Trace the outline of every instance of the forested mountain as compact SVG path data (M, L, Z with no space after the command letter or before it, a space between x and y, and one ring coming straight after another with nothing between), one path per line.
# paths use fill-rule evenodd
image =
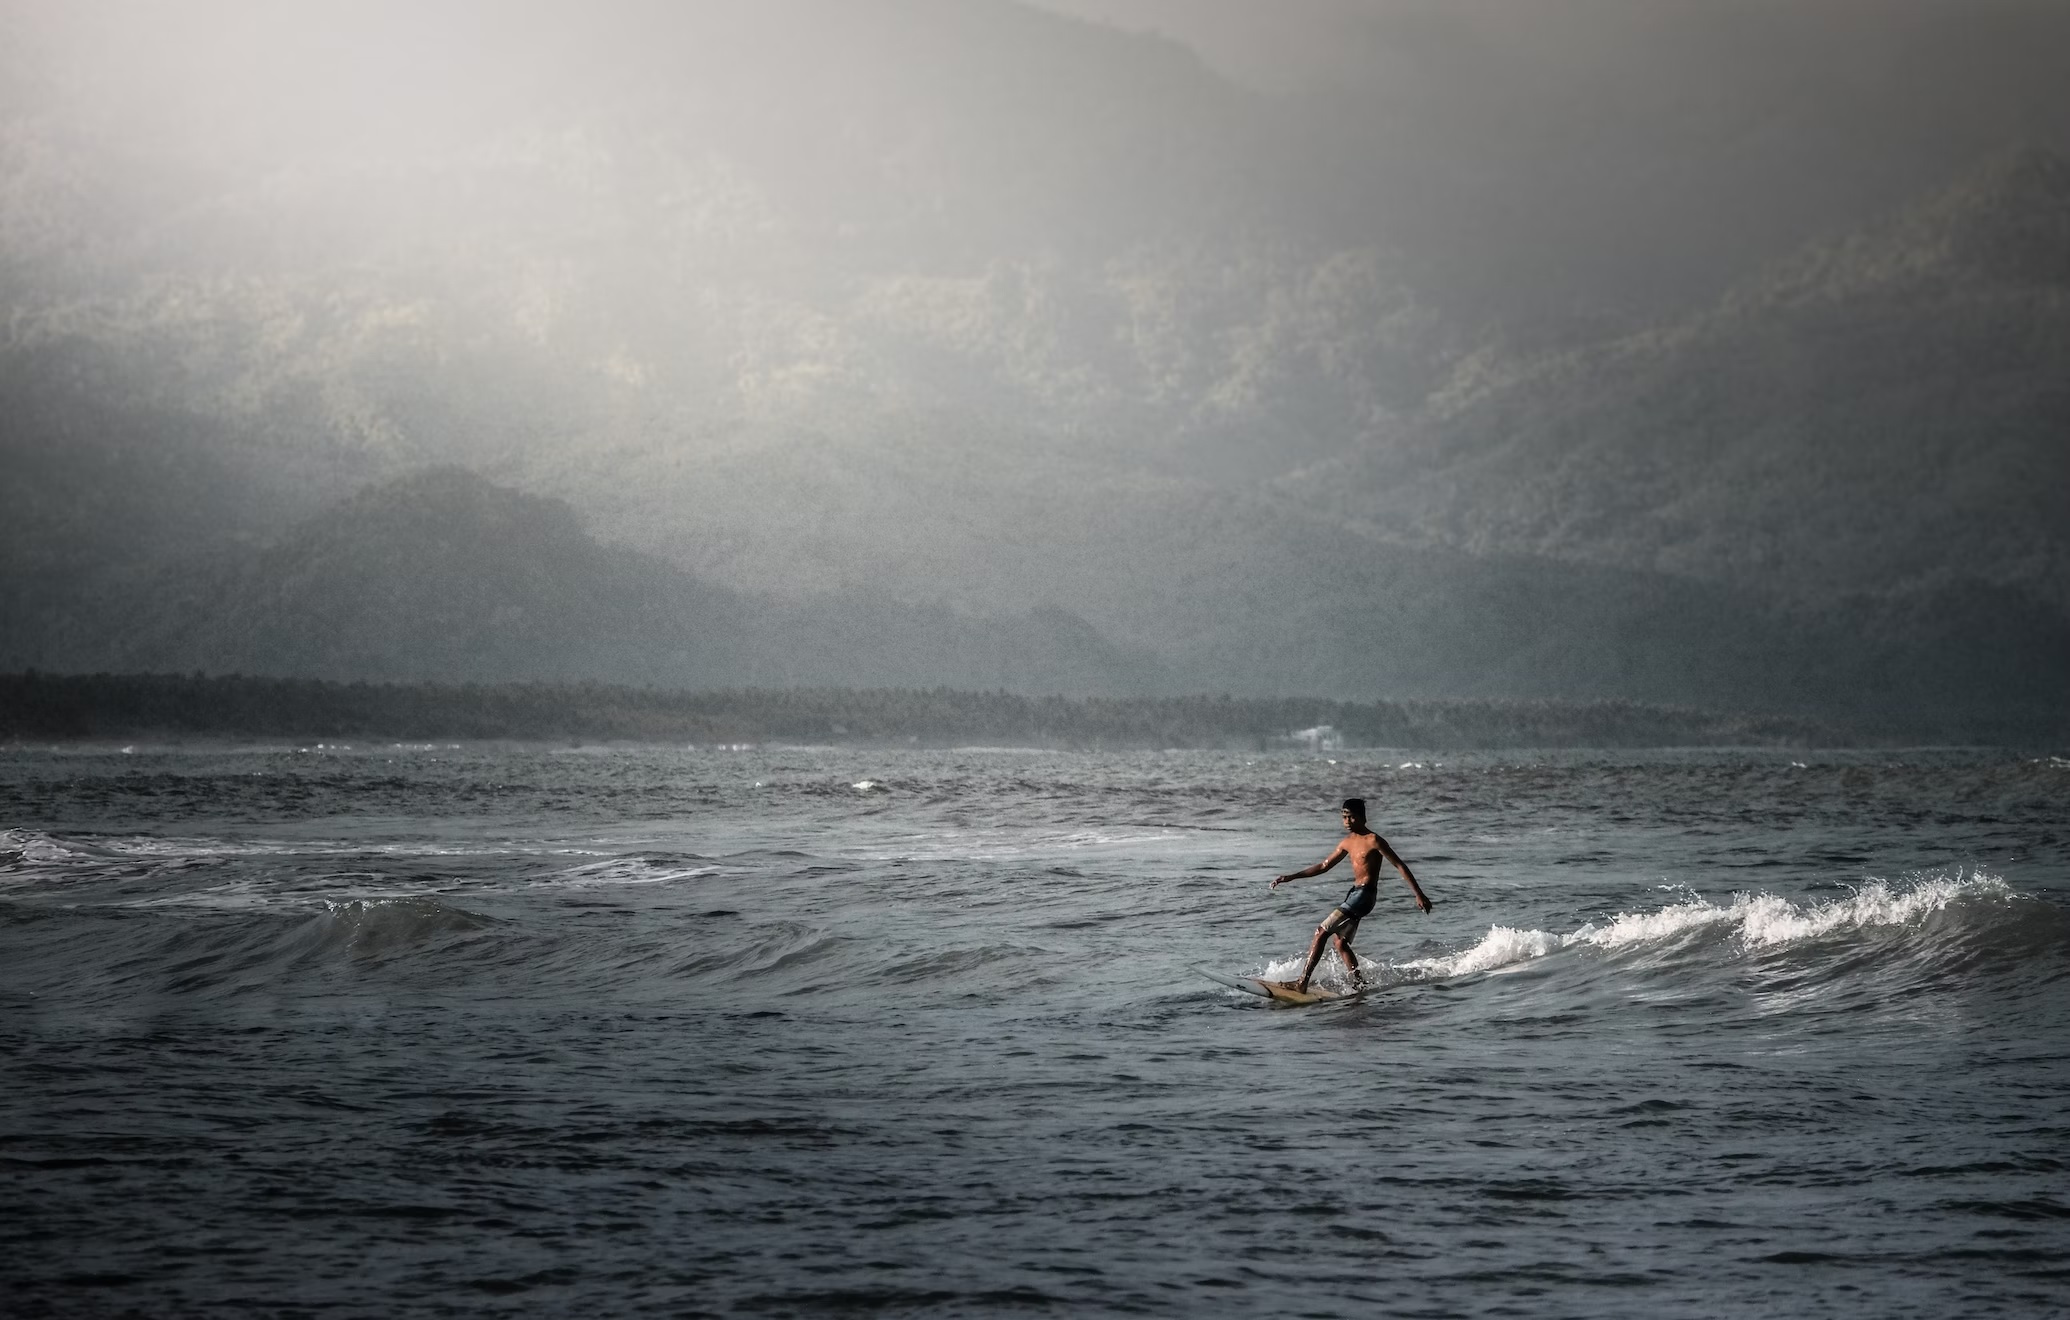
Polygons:
M1975 7L1921 0L1855 53L1874 86L1821 101L1861 24L1844 5L1676 6L1574 10L1600 49L1499 4L1389 3L1348 15L1330 80L1243 86L1178 42L994 0L798 0L546 5L103 1L63 8L0 0L0 447L11 517L0 531L1 653L24 665L219 668L393 677L590 676L630 682L976 683L1039 690L1634 698L1804 711L1835 703L2059 714L2066 700L2062 165L2047 145L1999 153L1891 218L1866 209L2062 102L2023 62L2055 19L2008 0L1957 45L1929 39ZM2012 70L1985 99L1958 106L1940 50ZM1949 113L1890 117L1900 86ZM1796 250L1805 230L1839 220L1834 239Z
M566 504L497 487L459 469L436 469L374 487L271 538L252 538L108 579L77 594L55 628L13 628L4 667L232 673L389 681L605 681L676 688L935 685L1090 695L1225 690L1315 694L1388 691L1408 696L1706 699L1732 709L1819 711L1859 729L1913 723L1922 737L2029 736L2052 725L2055 691L2024 676L2046 670L2047 656L1977 643L2003 627L1990 600L1948 601L1937 646L1916 654L1870 611L1841 618L1785 615L1745 592L1614 570L1563 570L1537 560L1485 559L1344 538L1319 525L1268 542L1245 530L1229 562L1170 566L1180 600L1159 622L1182 642L1161 658L1111 642L1080 617L1053 607L978 615L850 588L782 598L718 588L648 555L596 543ZM1276 676L1271 689L1246 681L1261 671Z
M60 631L12 630L8 666L234 673L372 680L589 680L688 687L911 683L1039 692L1130 693L1160 685L1156 663L1110 645L1082 620L1055 609L978 620L941 607L916 606L862 593L820 593L799 603L745 595L705 583L660 560L592 540L566 503L502 489L458 468L431 470L371 488L273 538L174 560L76 597Z
M1850 594L1912 593L1975 584L2030 598L2034 607L2070 618L2070 285L2070 162L2039 148L2003 152L1957 184L1890 219L1801 252L1693 317L1628 338L1461 377L1413 426L1284 483L1288 491L1403 539L1728 580L1822 606Z

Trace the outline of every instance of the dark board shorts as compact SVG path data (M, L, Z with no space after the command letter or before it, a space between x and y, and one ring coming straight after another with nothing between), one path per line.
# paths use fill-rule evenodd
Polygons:
M1375 908L1377 883L1364 886L1354 886L1336 910L1355 921L1369 914Z

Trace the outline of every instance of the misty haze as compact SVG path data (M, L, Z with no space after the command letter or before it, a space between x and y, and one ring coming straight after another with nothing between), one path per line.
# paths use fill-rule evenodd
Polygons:
M951 686L1039 693L1636 700L1820 717L1915 740L2049 740L2070 711L2070 181L2065 12L2051 5L1309 3L1275 18L1241 4L833 3L681 5L9 5L0 276L5 283L6 667L403 680L587 679L678 688Z
M1925 1028L1894 1010L1988 983L2009 1096L2059 1094L2063 1057L2023 1032L2061 1018L2070 643L2070 5L2037 0L0 0L0 807L0 1006L9 1011L0 1135L52 1217L0 1227L1 1277L32 1314L315 1312L341 1296L174 1234L171 1186L254 1234L272 1212L150 1162L326 1096L369 1160L360 1183L289 1139L252 1145L254 1195L377 1260L380 1313L1296 1312L1668 1314L1945 1311L1957 1296L2040 1315L2061 1278L1934 1256L2005 1220L2066 1251L2057 1192L1998 1193L1878 1171L1889 1215L1844 1248L1715 1236L1768 1220L1728 1169L1661 1188L1649 1129L1597 1148L1635 1199L1585 1211L1584 1165L1539 1165L1531 1096L1565 1094L1562 1124L1671 1124L1686 1148L1747 1146L1793 1171L1829 1158L1702 1109L1683 1067L1748 1068L1747 1021L1799 1011L1791 987L1832 986L1847 1047L1745 1084L1738 1112L1780 1113L1795 1088L1881 1096L1938 1067L1939 1167L2047 1179L2061 1115L1968 1121L1981 1064L1950 1035L1891 1065L1878 1050ZM1268 1016L1243 983L1297 984L1323 896L1253 886L1324 856L1344 799L1371 798L1418 905L1385 873L1371 940L1316 971L1347 1002ZM1460 1101L1522 1165L1393 1110L1410 1173L1330 1150L1333 1050L1388 1068L1434 1037L1461 1053L1411 1080L1434 1112ZM1280 1274L1231 1220L1269 1187L1394 1262L1392 1291L1330 1276L1323 1228ZM177 1043L250 1028L237 1102ZM1420 1208L1414 1223L1377 1217L1333 1181L1348 1166ZM1263 1093L1287 1111L1288 1148L1216 1124ZM1864 1153L1916 1138L1894 1102L1848 1138ZM593 1166L572 1153L588 1068L601 1069ZM105 1151L141 1162L103 1190L60 1175ZM968 1268L988 1214L1031 1254ZM1528 1249L1531 1208L1575 1217L1565 1246ZM1141 1241L1082 1199L1113 1174ZM1085 1072L1096 1131L1042 1088ZM63 1081L75 1048L142 1083ZM664 1281L648 1231L702 1242ZM1827 1182L1779 1194L1808 1234ZM620 1011L637 1068L596 1040ZM468 1224L534 1244L480 1255ZM1444 1208L1499 1184L1485 1222ZM598 1189L654 1181L638 1213Z

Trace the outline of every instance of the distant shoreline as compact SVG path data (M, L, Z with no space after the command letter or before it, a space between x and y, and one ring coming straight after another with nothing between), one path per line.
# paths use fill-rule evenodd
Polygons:
M1147 697L1039 697L950 689L754 689L678 691L589 683L373 683L225 675L69 675L32 672L0 675L0 741L86 742L143 739L624 741L711 744L776 743L1124 749L1425 748L1431 749L1717 747L1836 747L1885 744L1888 740L1802 717L1731 713L1619 700L1583 701L1467 699L1352 702L1320 699L1211 696Z

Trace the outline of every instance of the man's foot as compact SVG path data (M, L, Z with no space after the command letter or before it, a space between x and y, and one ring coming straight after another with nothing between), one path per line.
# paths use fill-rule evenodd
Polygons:
M1292 984L1291 988L1298 993L1308 993L1308 977L1303 977Z

